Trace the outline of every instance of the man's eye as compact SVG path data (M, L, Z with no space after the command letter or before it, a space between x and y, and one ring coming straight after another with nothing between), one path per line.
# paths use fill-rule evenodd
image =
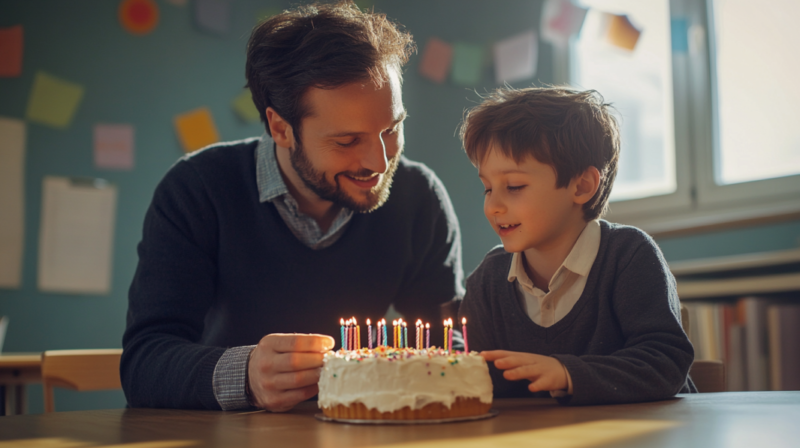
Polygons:
M356 143L358 139L353 139L352 141L346 142L334 142L339 146L344 147L348 147L352 146Z
M511 185L507 186L507 190L510 191L514 192L515 191L519 191L525 187L525 185L515 186L509 186Z

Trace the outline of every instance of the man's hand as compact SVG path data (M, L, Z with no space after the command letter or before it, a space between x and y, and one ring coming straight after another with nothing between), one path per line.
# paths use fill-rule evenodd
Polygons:
M285 412L300 402L312 397L318 393L318 382L322 365L323 354L334 347L334 339L330 336L315 334L271 334L263 337L251 353L248 367L249 387L256 406L275 412Z
M528 388L531 392L565 390L569 387L566 370L556 358L529 353L498 350L484 351L479 354L489 361L493 361L495 366L500 370L504 370L503 375L507 380L515 381L525 379L531 381Z

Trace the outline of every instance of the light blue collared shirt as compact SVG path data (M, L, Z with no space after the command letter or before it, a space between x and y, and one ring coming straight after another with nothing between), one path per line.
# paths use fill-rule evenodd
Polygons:
M273 139L265 133L255 151L257 183L260 203L272 202L288 227L299 240L312 249L323 249L335 243L344 232L354 213L351 209L342 208L328 230L324 234L315 220L299 211L298 203L290 194L281 174L275 153L275 147ZM250 407L245 391L245 386L249 355L255 345L228 348L217 362L213 376L213 389L217 400L223 410L232 410Z

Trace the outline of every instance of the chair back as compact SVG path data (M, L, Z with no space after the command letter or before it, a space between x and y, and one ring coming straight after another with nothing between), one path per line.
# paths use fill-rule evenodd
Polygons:
M690 368L689 375L700 393L711 392L723 392L727 391L725 373L725 367L722 361L716 360L695 360ZM680 309L683 329L688 336L690 336L690 325L688 308L682 303Z
M53 387L58 387L81 391L120 389L121 383L119 371L122 349L87 349L85 350L59 350L45 351L42 356L42 378L44 393L44 402L45 412L54 412Z

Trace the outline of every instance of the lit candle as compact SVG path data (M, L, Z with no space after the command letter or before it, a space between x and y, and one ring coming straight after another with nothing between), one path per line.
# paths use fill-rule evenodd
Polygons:
M357 324L357 321L355 317L353 317L353 320L355 328L355 341L354 339L355 350L360 350L361 343L360 334L360 325Z
M430 324L428 323L426 323L426 349L430 349Z
M453 323L452 318L448 320L449 324L449 340L448 345L449 351L453 351L453 345L452 347L453 341Z
M444 333L444 339L443 348L446 352L448 350L447 346L448 338L447 329L448 331L447 325L448 321L446 320L443 321Z
M397 320L393 320L393 347L397 348Z
M418 319L415 324L416 341L415 348L418 350L422 349L421 348L421 344L420 346L421 340L420 341L421 325L421 320Z
M346 344L345 331L344 322L343 318L340 318L341 334L341 348L345 350Z
M403 348L408 348L408 340L407 329L407 325L405 321L402 322L403 330L403 334L404 332L403 338L404 342L403 344Z
M462 329L464 344L464 351L465 353L469 353L468 345L467 332L466 319L464 316L462 319Z
M373 348L372 339L372 331L371 322L369 318L367 318L366 323L367 321L368 331L368 348L371 350Z
M381 322L382 324L383 337L383 341L382 341L384 346L388 345L387 331L386 326L386 320L384 319L383 318Z

